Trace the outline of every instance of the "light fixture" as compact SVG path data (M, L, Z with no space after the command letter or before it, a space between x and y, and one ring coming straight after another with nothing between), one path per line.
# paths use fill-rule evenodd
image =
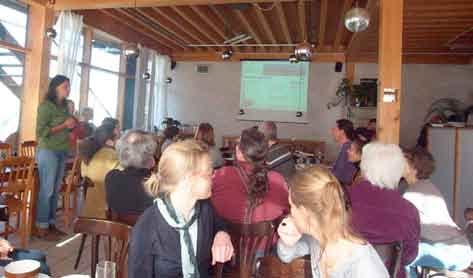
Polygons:
M293 54L289 56L289 62L292 63L298 63L299 61L295 55Z
M294 54L297 60L302 61L310 61L312 54L313 45L307 42L304 42L297 45L294 51Z
M143 73L143 79L146 80L150 80L151 78L151 73L147 72Z
M171 84L173 80L171 77L167 77L169 78L166 78L165 83L170 84Z
M124 51L125 56L130 57L135 57L135 58L139 56L140 52L140 50L137 44L130 43L125 46Z
M46 32L46 36L51 39L55 39L57 35L57 31L52 27L48 27L50 28L47 28Z
M233 53L233 51L229 49L228 49L224 51L223 51L221 55L221 57L223 60L227 60L231 58Z
M345 15L344 22L345 26L349 31L354 32L361 32L367 29L369 25L370 21L370 17L369 13L366 9L357 7L355 7L348 11Z

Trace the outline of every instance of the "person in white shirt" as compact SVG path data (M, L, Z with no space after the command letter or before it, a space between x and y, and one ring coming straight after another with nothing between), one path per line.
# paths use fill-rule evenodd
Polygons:
M446 203L442 195L438 189L429 179L435 168L435 162L433 157L425 148L417 148L406 152L406 157L409 162L405 172L404 176L409 186L403 197L409 201L418 209L421 223L421 240L419 244L419 251L417 257L408 267L409 277L416 277L416 266L425 266L442 269L455 270L464 270L469 266L472 260L472 251L465 234L456 224L450 216Z

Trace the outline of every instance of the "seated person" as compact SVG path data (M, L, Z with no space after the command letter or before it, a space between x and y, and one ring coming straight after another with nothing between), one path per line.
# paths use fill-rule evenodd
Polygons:
M312 277L317 278L325 277L336 278L343 278L347 277L356 278L389 278L386 268L375 250L371 245L351 231L348 213L345 209L342 187L330 171L317 166L313 166L296 173L291 183L290 197L291 211L291 216L283 220L278 229L279 239L277 247L277 254L283 262L290 263L294 258L310 255L311 263Z
M6 239L0 238L0 266L4 267L10 263L10 262L22 260L34 260L40 262L40 273L47 275L51 275L50 270L46 262L46 255L40 251L35 250L17 249L12 246Z
M115 169L109 172L105 177L106 197L107 203L109 208L112 212L128 214L140 214L153 204L153 198L147 191L144 186L145 181L151 176L151 170L155 164L154 156L157 145L153 139L152 135L140 130L129 130L117 141L116 148L120 165L124 170Z
M294 157L291 151L287 145L279 144L277 136L277 125L273 122L264 122L261 127L261 131L265 136L268 141L269 149L266 157L266 161L268 169L275 171L279 173L288 181L295 172L295 164Z
M356 132L355 138L352 142L348 150L347 151L348 157L348 161L349 161L355 166L356 170L353 175L352 182L350 185L356 182L356 180L360 178L361 176L360 170L360 166L362 151L363 147L368 143L369 143L369 139L368 139L361 134L357 133Z
M271 220L278 218L289 210L287 185L284 179L279 173L272 171L268 171L265 167L264 162L268 149L268 145L263 134L254 128L243 130L239 143L236 147L236 166L232 166L224 167L216 171L213 178L212 195L211 201L218 215L226 220L237 223L252 223Z
M442 269L455 270L464 270L469 266L472 260L472 252L468 240L463 232L455 223L450 215L445 201L442 195L435 185L429 179L435 168L435 162L433 156L425 149L421 148L417 148L406 153L406 157L408 161L408 165L404 176L409 186L403 197L415 205L419 212L421 225L421 238L418 255L408 268L409 277L417 277L416 270L417 266L425 266Z
M198 128L195 135L194 139L198 141L202 142L208 146L210 156L212 160L212 166L214 170L223 166L224 162L222 155L219 149L215 146L214 131L213 127L208 123L201 123Z
M336 127L333 127L331 131L332 135L336 142L340 147L340 151L338 156L332 167L332 172L339 181L343 186L349 185L352 183L353 177L356 171L356 167L348 160L348 156L347 151L349 149L351 142L354 138L354 132L353 123L346 119L341 119L336 121Z
M105 188L105 176L112 170L119 166L117 154L114 147L115 143L118 138L118 130L117 126L108 125L97 128L92 136L82 141L79 145L79 155L82 161L81 168L81 175L90 179L95 185L87 189L87 193L84 204L82 208L81 216L86 217L106 219L107 206Z
M96 128L94 124L92 122L94 116L94 112L92 108L88 107L84 107L81 112L79 125L80 124L84 129L86 134L86 137L88 137L92 135Z
M366 145L363 149L360 167L362 177L353 186L347 187L351 204L351 224L355 232L362 236L372 245L398 242L402 242L403 252L401 259L401 267L398 278L405 277L404 267L410 264L415 258L417 254L420 235L420 223L418 211L410 202L402 198L397 188L407 163L401 150L398 145L375 142Z
M212 168L209 154L206 147L193 140L185 140L171 145L163 153L158 166L158 172L152 176L146 185L148 189L156 199L153 205L144 212L133 229L129 250L128 265L128 278L183 277L211 277L208 271L210 266L218 262L222 263L230 260L233 254L233 248L230 237L224 230L224 223L216 215L208 199L211 194L211 184Z
M163 131L164 139L164 140L161 146L161 153L171 144L174 142L174 138L179 134L179 128L175 126L169 126Z

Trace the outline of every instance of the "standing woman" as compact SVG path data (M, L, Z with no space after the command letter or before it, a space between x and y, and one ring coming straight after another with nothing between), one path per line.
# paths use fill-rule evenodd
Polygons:
M68 78L61 75L56 75L50 82L46 98L39 106L38 111L36 134L38 139L38 147L37 160L39 172L40 186L36 219L36 236L50 240L56 240L65 233L57 229L55 225L58 194L64 173L67 155L70 148L69 143L69 131L75 127L76 122L72 115L68 114L66 100L70 93L70 82Z

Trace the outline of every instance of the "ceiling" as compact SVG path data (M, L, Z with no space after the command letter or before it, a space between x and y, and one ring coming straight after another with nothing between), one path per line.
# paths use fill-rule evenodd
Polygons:
M172 56L177 60L220 59L218 54L227 47L210 45L222 45L224 41L240 34L249 34L252 38L244 42L247 46L233 46L236 57L269 58L286 57L293 49L293 45L306 40L314 44L318 55L332 57L336 60L341 54L349 60L364 62L377 62L378 26L378 0L330 0L294 1L286 0L277 2L257 3L262 1L251 1L241 4L182 5L162 5L151 7L135 7L115 5L111 8L90 10L76 10L83 15L86 24L110 33L126 41L137 42ZM403 54L405 62L430 62L443 61L455 63L471 63L473 55L473 0L404 0ZM370 28L364 32L354 34L347 31L343 24L344 13L356 4L369 9L371 16Z

